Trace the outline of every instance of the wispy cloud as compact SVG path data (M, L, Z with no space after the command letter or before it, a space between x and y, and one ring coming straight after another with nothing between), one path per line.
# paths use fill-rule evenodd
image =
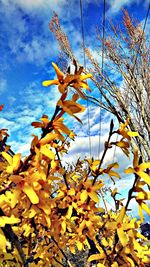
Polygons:
M140 1L134 0L120 0L122 1L118 0L109 0L108 3L110 7L109 11L109 15L111 13L118 13L123 7L132 5L132 4L136 2L136 3Z
M107 11L107 15L115 15L123 8L129 8L133 5L141 5L139 6L147 9L149 4L149 0L143 0L145 1L137 0L108 0L108 2L107 2L109 6L108 10Z
M6 90L7 86L7 80L3 78L0 78L0 94L1 94Z

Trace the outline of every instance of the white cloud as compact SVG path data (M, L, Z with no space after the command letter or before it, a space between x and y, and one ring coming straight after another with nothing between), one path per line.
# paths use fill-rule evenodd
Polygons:
M38 9L41 10L43 9L50 10L50 11L55 9L58 13L62 8L63 10L64 5L68 4L67 3L67 0L57 0L53 1L45 0L25 0L27 1L21 0L13 0L14 3L20 7L28 11L33 11Z
M130 6L131 5L135 2L137 3L137 0L109 0L108 3L110 7L109 12L110 13L115 13L119 12L126 4L126 6Z
M6 90L7 86L7 80L3 78L0 78L0 94L1 94Z
M137 0L108 0L108 2L107 2L109 6L108 13L107 11L108 15L112 15L112 14L114 15L119 12L122 8L125 8L130 6L134 4L142 6L143 4L143 7L147 9L149 4L149 0L143 0L145 1Z
M34 14L29 14L27 10L21 11L19 3L21 1L17 1L18 5L15 1L7 0L2 2L1 7L0 14L3 19L1 22L2 31L1 29L2 38L7 39L7 45L5 41L2 44L2 52L4 49L4 55L9 49L9 57L7 58L4 57L3 61L7 61L7 63L11 62L11 56L15 56L15 60L20 62L31 62L37 65L47 62L47 58L53 56L51 55L57 54L57 45L55 41L50 39L51 34L48 27L48 23L50 18L48 14L44 16L39 13L35 12ZM26 1L22 1L22 3L26 3ZM30 1L35 3L38 1ZM52 13L52 11L49 12Z
M8 129L15 126L13 125L16 124L12 121L8 120L4 118L0 118L0 122L1 128L4 128Z

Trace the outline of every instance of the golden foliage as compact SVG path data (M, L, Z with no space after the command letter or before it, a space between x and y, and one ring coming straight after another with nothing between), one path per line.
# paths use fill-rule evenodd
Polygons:
M107 202L104 209L100 197L105 184L105 176L109 176L115 183L115 178L122 178L114 169L119 167L118 163L111 164L103 168L104 155L113 146L117 146L121 148L124 153L129 157L130 139L137 134L126 130L127 122L121 125L117 131L113 131L113 126L112 122L108 140L105 144L103 155L101 159L92 159L78 160L75 166L71 166L67 169L63 167L60 157L68 151L69 139L74 139L75 135L65 124L62 116L66 113L74 117L80 121L74 114L85 111L85 109L81 104L77 103L78 98L85 98L81 88L90 89L84 80L91 77L90 73L86 75L81 75L81 67L76 74L64 74L53 62L53 66L56 72L57 80L43 82L43 86L57 85L60 92L61 96L57 103L55 113L50 121L46 114L41 118L41 122L33 122L32 126L41 128L42 132L41 139L34 135L31 145L31 154L22 160L20 154L11 155L7 146L1 154L0 191L0 264L7 266L27 266L63 266L64 259L66 262L66 266L74 266L67 257L66 251L75 254L77 249L80 251L89 250L87 262L96 262L98 267L139 266L146 266L149 262L149 250L146 244L146 239L139 231L139 227L143 219L142 209L150 214L146 201L150 198L149 193L145 191L145 185L149 183L149 177L147 173L150 163L139 163L138 154L135 150L133 162L133 166L125 170L126 174L135 173L135 181L129 195L126 205L120 200L118 205L114 211L107 209ZM132 219L127 214L128 206L130 201L134 196L139 206L140 220ZM67 99L68 95L69 86L73 87L76 91L71 100ZM117 133L122 137L116 142L111 141L112 136ZM111 193L112 200L116 201L117 189L115 188ZM2 141L7 134L5 128L0 131Z

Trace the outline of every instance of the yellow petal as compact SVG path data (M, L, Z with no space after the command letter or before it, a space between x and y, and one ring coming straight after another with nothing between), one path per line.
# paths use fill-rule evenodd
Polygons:
M50 206L49 206L45 204L39 204L38 207L43 210L45 214L49 215L51 211L51 210Z
M114 168L118 168L119 166L119 164L115 162L115 163L110 164L108 165L108 169Z
M103 237L101 240L102 245L106 247L110 245L109 244L107 240L105 240L107 239Z
M74 244L72 245L70 245L69 248L71 253L74 254L76 253Z
M140 171L136 173L139 175L142 179L143 177L143 179L147 185L148 184L150 187L150 177L147 173Z
M79 251L81 251L83 247L83 244L79 241L77 241L76 244Z
M128 174L134 173L134 169L130 167L129 168L124 170L125 173Z
M65 102L64 100L64 106L70 110L72 114L73 112L73 114L76 113L80 113L84 111L85 109L86 108L78 103L74 102L70 100L66 100ZM64 107L63 108L65 111Z
M33 188L34 187L32 187L29 185L25 185L23 189L23 192L27 195L30 200L32 204L38 204L39 202L39 198Z
M51 160L51 168L54 169L58 166L58 165L57 161L53 160Z
M85 82L79 82L79 86L82 88L89 89L88 84Z
M32 122L31 125L36 128L42 128L43 127L43 123L39 122Z
M127 134L131 137L139 136L138 132L136 132L128 131Z
M13 159L8 153L4 152L2 152L2 156L6 159L9 164L12 165Z
M19 152L17 155L16 153L13 157L13 169L14 171L18 169L20 165L20 161L21 155Z
M45 80L47 81L43 81L42 84L45 88L46 87L53 85L58 85L59 84L58 80Z
M143 202L141 204L141 208L146 212L147 212L149 216L150 214L150 209L147 205L147 204Z
M123 259L125 259L126 262L130 262L129 263L131 267L135 267L134 261L129 257L125 255L124 254Z
M48 134L38 142L42 145L43 145L47 144L53 140L57 138L58 135L56 134L48 133Z
M19 198L21 191L17 189L16 188L13 192L11 199L11 208L14 208L19 200Z
M16 218L12 215L11 217L3 216L0 217L0 227L4 227L6 223L7 224L14 224L20 222L20 219Z
M70 188L72 189L68 190L68 194L71 196L74 196L75 194L75 189L74 188Z
M59 80L63 79L64 75L64 74L58 67L54 62L52 62L52 66L53 66L57 75L58 79Z
M90 193L89 194L90 198L95 202L99 202L99 198L96 192L92 192Z
M123 206L120 211L119 215L117 219L117 223L122 223L123 219L125 215L125 207Z
M51 150L45 145L41 147L40 150L41 153L51 159L54 159L55 157L55 155L52 150Z
M4 234L2 230L0 228L0 250L5 251L6 247L6 243L7 241Z
M116 229L117 225L117 223L115 222L109 222L109 220L106 224L106 228L110 230L112 230Z
M62 233L65 233L66 231L66 222L64 221L62 221L61 225L62 229Z
M33 218L36 214L36 209L34 207L33 205L29 211L29 218Z
M51 221L49 216L47 215L45 215L45 218L48 226L50 229L51 223Z
M68 127L62 123L60 125L58 124L57 123L58 127L57 128L63 132L68 135L70 134L70 131Z
M91 221L90 220L86 220L85 225L86 223L86 225L89 229L90 230L92 231L93 229L93 225Z
M66 217L68 219L70 219L72 215L73 208L74 207L70 205L68 208L68 209Z
M118 173L111 170L107 173L111 176L114 176L118 178L120 178L120 175Z
M140 200L138 199L145 200L150 200L150 192L147 192L143 190L144 191L139 192L136 198L136 199Z
M13 166L9 166L6 168L6 172L10 174L13 172Z
M115 143L117 144L116 145L120 147L121 148L128 148L129 147L129 143L124 141L119 141Z
M83 190L80 195L81 202L82 200L83 202L87 199L88 195L87 191L85 190Z
M110 266L113 267L119 267L118 263L116 262L115 262Z
M92 74L91 73L84 75L80 75L80 79L81 81L92 77Z
M145 162L147 163L142 163L138 166L140 169L140 171L142 171L146 169L149 169L150 167L150 162Z
M102 254L95 254L91 255L88 259L88 263L89 262L96 260L104 259L106 257L104 253L100 253ZM104 266L103 264L102 266Z
M120 241L123 247L125 247L127 245L128 241L127 234L123 231L122 227L121 227L117 229L117 233Z

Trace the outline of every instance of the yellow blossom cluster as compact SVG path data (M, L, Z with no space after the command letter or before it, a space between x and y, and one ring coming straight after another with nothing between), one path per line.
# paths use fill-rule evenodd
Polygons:
M89 251L84 263L100 267L128 267L149 266L150 262L148 243L147 239L140 233L139 228L144 219L142 209L150 215L150 211L147 204L150 194L145 189L146 185L150 185L150 179L147 171L150 167L150 163L139 163L138 152L134 153L133 166L126 169L125 173L135 175L135 181L129 192L126 204L121 200L116 201L117 189L111 192L111 196L116 205L116 210L108 210L106 200L101 197L105 183L105 177L109 177L115 184L115 179L122 179L119 173L113 170L120 166L116 163L103 167L103 163L106 153L111 153L111 146L119 146L125 154L129 156L130 138L138 134L127 131L127 122L121 124L118 130L114 131L113 121L110 125L109 137L105 144L101 159L90 159L78 160L75 166L65 167L62 163L62 156L68 151L70 139L75 139L75 133L65 125L63 115L66 113L81 122L75 114L82 112L86 109L76 101L80 98L86 99L83 89L90 90L85 80L91 77L91 73L84 75L82 66L72 74L68 73L64 74L54 62L53 65L58 79L43 82L43 86L57 85L61 96L57 103L53 118L49 119L48 115L43 115L39 122L33 122L31 126L41 128L41 139L34 135L31 145L30 154L22 159L20 154L14 154L5 142L8 135L6 129L0 130L0 142L1 146L0 163L0 266L32 266L57 266L75 266L73 261L68 257L68 253L75 254L79 251ZM128 204L133 197L138 202L140 220L128 217ZM120 136L120 140L113 142L112 137L116 133ZM70 101L68 92L71 87L74 91ZM100 201L104 201L104 206Z

